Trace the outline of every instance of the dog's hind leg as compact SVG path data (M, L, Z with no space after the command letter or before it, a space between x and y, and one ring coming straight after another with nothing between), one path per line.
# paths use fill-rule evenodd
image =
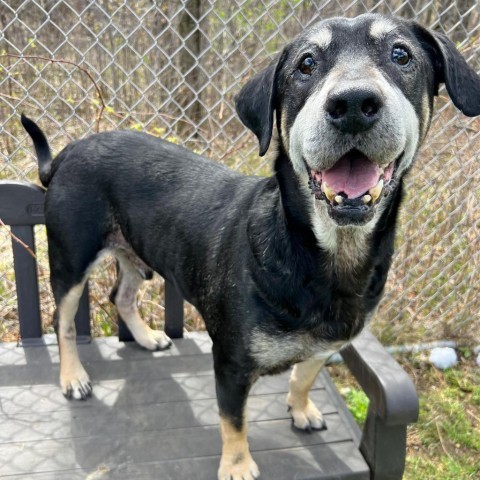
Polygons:
M74 398L81 401L91 395L92 389L89 377L80 361L76 343L76 332L74 319L78 308L79 301L84 289L86 281L86 276L81 282L68 289L65 294L61 296L61 300L57 301L57 308L54 316L60 355L60 383L63 394L68 398ZM52 284L55 291L55 281L53 280Z
M309 393L312 386L325 361L314 357L303 362L295 364L289 381L290 385L289 392L287 396L287 402L295 427L303 430L320 429L326 429L326 424L321 413L309 397Z
M149 350L163 350L169 348L172 343L170 339L163 331L151 329L141 318L137 306L137 296L138 290L143 282L151 272L134 254L116 250L114 253L118 263L118 276L116 284L110 298L116 306L119 314L129 329L138 344Z

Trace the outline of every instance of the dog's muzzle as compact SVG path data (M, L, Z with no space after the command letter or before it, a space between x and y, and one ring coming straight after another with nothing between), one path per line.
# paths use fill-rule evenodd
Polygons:
M309 173L309 186L316 199L327 202L329 214L339 225L363 225L373 218L376 206L382 197L387 195L393 190L395 167L400 158L383 167L373 162L364 155L360 151L353 149L339 159L331 168L321 171L312 170L307 166Z
M372 89L360 88L362 89L350 89L343 91L334 91L329 94L325 105L326 117L328 122L341 132L345 134L357 134L371 129L380 118L383 102L379 93Z

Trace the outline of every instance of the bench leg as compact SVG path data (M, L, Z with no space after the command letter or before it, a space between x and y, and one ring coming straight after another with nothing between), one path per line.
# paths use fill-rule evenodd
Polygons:
M184 315L183 310L183 299L182 297L173 284L166 280L165 281L165 333L171 338L182 338L183 336Z
M406 456L406 442L407 424L399 425L387 426L370 405L364 430L360 446L360 450L371 469L371 480L401 480L403 476Z

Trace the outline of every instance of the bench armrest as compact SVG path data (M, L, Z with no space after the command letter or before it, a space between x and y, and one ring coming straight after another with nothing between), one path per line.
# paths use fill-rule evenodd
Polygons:
M360 449L371 469L371 479L402 479L405 466L407 425L418 420L419 402L413 382L407 374L370 332L365 332L356 339L348 346L341 351L341 355L350 370L370 400L369 407L360 445Z
M364 332L347 347L340 352L349 369L367 395L377 414L387 426L413 423L417 421L419 409L418 397L413 383L409 376L385 349L379 341L369 332Z

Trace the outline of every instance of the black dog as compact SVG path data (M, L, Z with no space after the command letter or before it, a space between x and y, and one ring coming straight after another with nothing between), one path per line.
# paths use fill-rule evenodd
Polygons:
M46 211L52 286L57 306L56 317L61 360L60 382L64 394L81 400L91 393L90 379L78 359L73 319L87 276L102 252L109 251L118 259L120 270L114 301L138 343L149 349L167 348L171 342L163 332L154 332L140 320L135 301L139 285L155 271L175 284L184 297L201 311L212 340L223 448L219 479L253 479L260 473L248 450L244 407L249 389L259 376L279 372L294 364L287 401L297 428L324 428L322 416L307 395L325 359L362 330L380 300L391 261L395 227L402 194L402 182L429 128L434 97L444 82L455 105L468 116L480 115L480 80L445 36L426 30L414 22L368 14L354 19L330 19L308 28L283 50L277 61L247 82L235 101L241 120L258 136L261 156L267 151L272 135L274 111L279 137L274 176L270 178L245 177L175 145L138 132L107 132L71 143L53 161L44 135L32 121L22 116L22 123L33 139L39 160L41 182L47 187Z

